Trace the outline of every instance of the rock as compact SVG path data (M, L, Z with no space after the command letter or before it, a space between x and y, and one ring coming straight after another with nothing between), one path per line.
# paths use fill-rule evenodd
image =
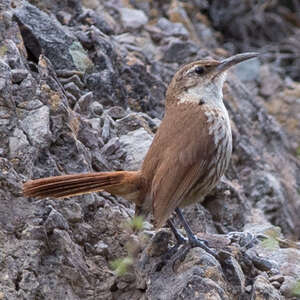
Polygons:
M59 212L52 208L50 213L45 222L45 226L47 233L52 233L55 228L61 229L64 230L68 230L69 228L68 224L66 220L63 216L63 215L59 213Z
M252 189L251 197L256 204L256 207L260 208L265 214L270 221L275 219L279 220L274 224L278 224L282 218L281 225L282 228L286 228L290 222L290 220L292 217L285 205L285 197L281 186L280 181L269 172L261 171L251 178L251 182L248 183L253 187L255 186L255 189ZM285 214L285 218L283 219L281 214Z
M260 61L257 59L251 59L253 60L249 60L249 62L245 63L241 63L235 66L234 71L234 72L238 78L242 81L246 82L250 81L251 82L257 80L259 80L258 79L260 75Z
M295 295L294 290L298 283L299 285L299 279L297 282L294 277L289 276L285 276L284 279L284 281L280 288L280 291L283 296L288 299L290 299L288 298L294 299L293 296L297 296L299 295Z
M34 6L24 1L24 4L14 11L14 15L19 25L25 45L29 49L36 60L37 60L42 52L48 57L56 69L71 69L73 68L85 71L91 66L91 62L82 47L78 42L76 38L56 21L43 12L38 9Z
M74 15L79 14L82 12L82 8L81 1L77 0L72 0L72 2L71 3L66 0L58 1L47 0L40 2L36 3L36 5L40 10L52 12L52 13L57 15L62 12L71 16Z
M83 14L79 16L78 20L90 25L94 25L96 27L102 32L108 35L114 33L115 28L116 26L113 19L110 17L108 13L102 10L97 10L97 12L91 9L92 10L86 10ZM77 32L82 34L82 31Z
M99 242L94 246L95 250L96 253L102 256L107 256L107 255L109 251L109 246L103 242L101 241Z
M9 154L11 158L18 157L19 157L26 148L29 147L29 143L26 136L23 131L18 128L15 128L13 135L13 136L9 138Z
M86 79L87 87L90 90L94 92L94 97L103 105L116 105L124 107L128 106L127 105L127 101L124 96L124 88L121 84L118 75L115 70L104 69L106 70L88 75Z
M81 92L79 88L72 82L69 83L65 85L64 86L65 90L69 92L74 96L75 96L76 99L79 99L81 95Z
M174 299L178 298L187 299L230 299L226 290L226 284L224 280L220 265L213 257L200 248L194 248L189 250L183 247L176 254L170 261L165 262L155 257L152 258L144 256L138 266L137 270L139 275L144 279L147 284L147 292L146 294L148 299ZM154 274L160 272L160 277Z
M172 39L167 46L162 49L162 59L163 61L172 63L177 62L177 63L181 61L181 62L187 58L190 57L198 52L198 47L194 44L190 42L184 42L176 39Z
M138 29L144 25L148 23L148 18L142 10L133 9L129 8L120 8L119 11L121 16L121 20L125 29L130 30Z
M276 287L274 288L278 289L282 286L281 285L279 282L275 281L272 282L273 287Z
M274 267L272 263L269 261L265 259L261 258L257 256L252 256L251 258L253 263L256 268L262 271L269 271Z
M120 146L127 154L125 161L123 164L123 168L127 170L137 170L139 169L146 154L151 144L153 137L147 132L142 128L141 128L134 131L130 132L126 135L122 135L119 140L120 142Z
M45 228L44 226L34 226L30 225L22 231L22 238L29 240L39 240L43 241L46 237L46 233Z
M87 54L80 43L78 41L74 41L70 46L69 48L69 52L72 58L74 64L77 69L83 72L91 71L93 68L93 64L89 58Z
M80 205L74 202L70 202L65 206L63 207L62 211L64 216L67 220L68 222L72 223L76 223L82 221L83 216L81 207L80 206Z
M111 122L109 118L104 118L104 123L102 129L101 135L104 141L104 142L108 141L109 137L110 137L111 127Z
M103 113L103 107L100 103L96 102L93 102L90 107L90 109L93 113L94 114L99 116L100 115Z
M261 67L260 74L260 81L261 85L260 92L262 95L263 96L268 96L266 97L273 95L278 89L281 85L281 81L279 75L276 73L271 71L268 66L265 65Z
M112 138L107 144L106 143L102 149L101 153L107 156L110 156L116 152L120 147L120 142L118 138Z
M28 71L27 70L19 69L15 69L11 71L12 82L15 83L19 84L20 83L27 77L28 73Z
M280 283L283 283L284 279L284 277L283 276L278 274L279 275L275 275L269 278L270 282L276 281Z
M223 264L223 269L226 277L228 281L230 281L233 287L232 293L237 296L243 294L245 291L245 283L246 281L245 276L242 269L238 262L233 256L229 255L228 256L224 261Z
M218 38L216 34L211 28L211 27L203 23L198 23L197 25L196 23L195 29L197 33L198 39L204 44L206 48L217 48L218 44L217 39Z
M126 116L126 112L125 111L122 107L118 106L113 106L115 107L111 107L107 112L109 116L110 115L113 119L120 119Z
M269 113L275 117L278 121L285 129L290 137L291 146L294 150L296 154L300 146L300 133L299 117L300 107L300 83L292 82L291 84L283 87L283 90L273 93L268 101L263 102Z
M0 272L1 299L134 299L256 299L293 299L299 278L299 166L297 153L298 145L299 95L297 51L299 38L293 19L295 3L289 4L288 13L277 9L287 9L287 4L269 5L260 11L267 33L262 42L267 45L266 37L274 37L273 22L280 20L282 28L288 28L287 40L273 45L268 53L260 58L262 67L249 60L241 74L237 65L238 76L230 71L223 91L225 104L230 114L233 136L233 155L225 177L201 204L183 209L193 231L218 253L218 260L201 249L182 245L172 254L165 254L176 242L166 227L158 233L152 228L150 215L146 230L135 234L127 224L134 213L134 205L122 198L101 192L78 196L63 200L25 198L22 193L22 183L30 179L64 174L131 169L138 169L164 114L166 88L178 66L202 57L221 58L253 46L253 38L260 43L253 25L255 7L251 1L233 1L229 6L223 1L129 1L88 1L68 0L15 1L3 0L0 5ZM134 257L124 277L117 277L110 267L111 260ZM131 17L123 20L119 11L123 4L130 6L125 15ZM225 25L216 32L217 20ZM245 18L235 18L236 11L242 14ZM227 27L241 21L241 26ZM240 82L243 76L252 81ZM247 38L238 39L245 32Z
M156 132L159 126L160 122L159 118L154 120L150 118L145 114L141 113L131 113L126 116L116 121L116 126L118 130L119 135L125 135L128 131L132 131L137 130L137 129L142 127L148 132Z
M21 126L24 131L27 135L28 138L33 145L41 147L44 147L48 145L50 141L50 135L51 137L50 128L49 109L47 106L43 106L35 110L30 111L27 115L21 122Z
M168 20L165 18L161 18L157 21L157 25L161 30L163 35L170 36L180 37L185 39L188 38L189 33L183 25L184 24L178 23L173 23Z
M75 111L79 113L82 112L86 112L89 110L94 110L89 107L93 105L92 102L94 99L93 94L92 92L88 92L80 97L76 103L74 108L74 112ZM100 106L101 108L101 104L96 102L93 103L96 103L96 106ZM100 108L101 113L99 114L101 115L102 112ZM103 111L103 106L102 109ZM97 112L97 109L96 110Z
M265 277L261 276L257 276L253 285L251 296L251 300L264 300L262 299L282 300L284 299L279 293L270 283Z
M164 254L168 251L168 243L170 239L171 235L169 231L163 230L161 230L153 237L146 251L147 251L147 254L151 257L160 256Z

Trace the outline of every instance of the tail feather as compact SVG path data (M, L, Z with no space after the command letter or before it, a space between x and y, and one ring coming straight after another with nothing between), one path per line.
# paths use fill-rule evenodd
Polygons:
M117 171L119 172L108 172L92 173L80 174L57 176L33 180L26 182L23 186L23 192L24 196L29 197L45 198L46 197L62 198L94 192L102 191L106 191L113 194L118 195L135 202L138 192L141 187L141 177L139 172Z

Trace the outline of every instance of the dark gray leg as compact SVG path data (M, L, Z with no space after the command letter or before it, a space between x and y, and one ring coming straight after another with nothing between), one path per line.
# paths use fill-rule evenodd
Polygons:
M165 255L164 259L168 260L175 254L181 245L186 244L188 243L188 239L185 238L177 229L171 220L169 219L167 222L167 224L170 228L174 235L177 241L175 245L169 249Z
M177 229L171 220L169 219L167 222L168 225L172 231L176 239L178 244L183 244L187 242L187 240Z
M182 224L187 234L189 243L193 247L199 247L203 249L207 252L215 257L217 257L217 254L212 251L207 245L207 242L200 239L195 236L192 231L190 227L184 217L181 210L178 208L176 208L175 212L177 213L178 217Z

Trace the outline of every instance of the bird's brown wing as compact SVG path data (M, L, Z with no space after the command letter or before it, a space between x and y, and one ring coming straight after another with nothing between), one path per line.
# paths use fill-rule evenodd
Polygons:
M155 221L155 226L158 228L164 224L170 215L181 203L193 185L203 178L207 173L209 163L215 151L215 147L212 135L209 135L207 127L207 118L203 111L204 107L194 104L180 104L168 109L144 162L143 169L148 169L149 175L152 169L152 178L148 178L152 181L151 190L151 196L153 200L153 213Z

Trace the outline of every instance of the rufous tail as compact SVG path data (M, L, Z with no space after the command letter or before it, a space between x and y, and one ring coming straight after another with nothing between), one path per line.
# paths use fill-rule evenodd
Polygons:
M136 203L142 182L140 172L136 171L117 171L115 172L106 172L92 173L68 175L57 176L27 181L23 186L23 192L24 196L29 197L43 198L47 197L62 198L94 192L105 191L115 195L121 196Z

